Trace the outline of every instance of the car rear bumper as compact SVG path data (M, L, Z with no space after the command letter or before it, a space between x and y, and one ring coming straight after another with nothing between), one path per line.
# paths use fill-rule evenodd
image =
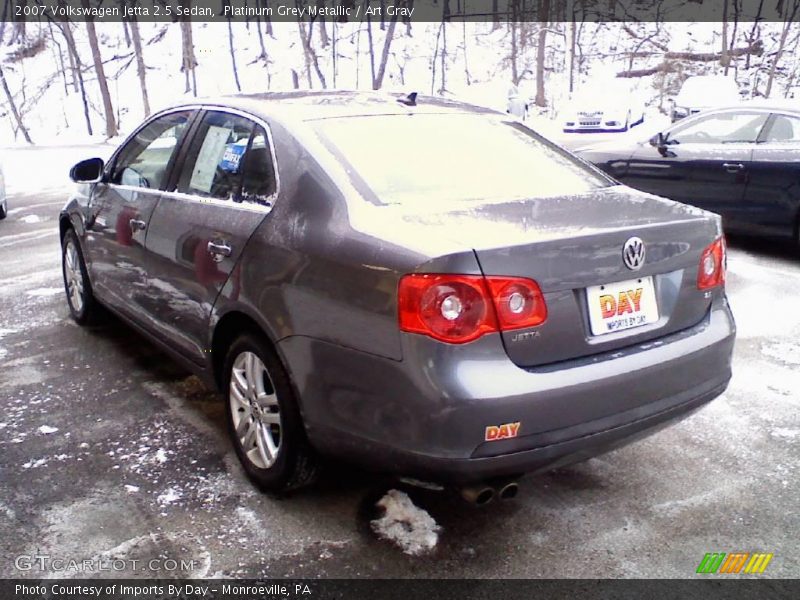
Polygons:
M279 344L298 388L309 439L322 453L339 456L379 470L449 483L463 483L539 471L580 461L633 441L691 413L723 392L729 381L735 326L725 298L720 295L701 324L652 342L608 353L526 370L497 355L498 340L488 336L465 346L446 346L418 336L406 336L403 361L392 361L306 338L288 338ZM485 442L486 427L519 422L518 437Z

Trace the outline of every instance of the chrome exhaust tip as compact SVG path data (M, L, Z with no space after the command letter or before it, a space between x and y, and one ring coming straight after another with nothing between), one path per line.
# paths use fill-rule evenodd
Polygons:
M475 486L468 486L461 489L461 496L467 502L476 506L484 506L492 502L495 496L495 489L487 485L477 485Z
M502 500L509 500L514 498L517 496L519 489L519 484L515 481L511 481L499 488L498 497Z

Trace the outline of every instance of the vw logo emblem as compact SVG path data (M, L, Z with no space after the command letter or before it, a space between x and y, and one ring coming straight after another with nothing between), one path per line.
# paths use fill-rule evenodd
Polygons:
M630 237L625 243L622 250L623 260L626 266L632 270L638 270L644 265L645 261L646 251L644 242L638 237Z

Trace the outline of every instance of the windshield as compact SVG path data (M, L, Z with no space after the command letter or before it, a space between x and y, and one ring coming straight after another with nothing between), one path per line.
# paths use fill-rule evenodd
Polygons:
M565 152L546 142L515 121L461 113L364 116L322 120L315 123L318 132L339 157L376 196L373 201L379 204L474 202L503 201L577 194L612 185L609 180L591 170Z

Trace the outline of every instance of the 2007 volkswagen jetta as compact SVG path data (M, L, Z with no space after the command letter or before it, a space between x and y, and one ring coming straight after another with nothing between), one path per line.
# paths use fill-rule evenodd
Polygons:
M591 457L656 430L714 399L728 384L735 327L724 292L725 247L717 215L624 187L506 115L460 103L425 97L331 92L238 96L172 108L150 118L105 162L96 158L77 163L70 175L80 184L60 216L65 288L73 319L86 324L103 304L223 392L231 438L247 473L263 490L289 490L312 481L322 455L349 459L385 472L455 485L491 482L479 501L490 500L493 483Z

